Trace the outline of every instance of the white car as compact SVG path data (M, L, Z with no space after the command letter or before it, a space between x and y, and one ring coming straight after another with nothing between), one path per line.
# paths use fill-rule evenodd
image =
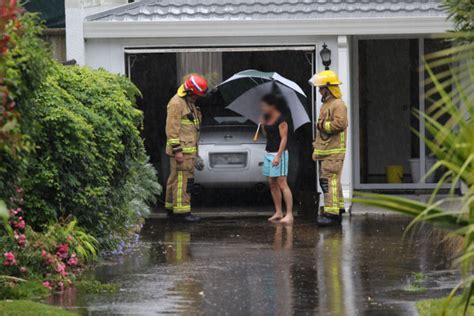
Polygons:
M219 124L212 126L202 126L199 145L199 155L204 161L204 170L195 170L195 186L207 188L223 188L227 187L238 188L250 188L254 187L258 190L264 189L268 181L262 174L263 159L265 154L265 139L262 134L257 141L253 143L253 138L256 131L256 125L251 125L242 118L238 117L220 117L215 119L219 121Z
M205 106L201 108L206 111L203 115L203 120L200 132L200 139L197 152L204 162L204 170L195 170L195 176L193 193L196 197L201 196L202 191L224 188L254 189L257 193L268 190L268 180L262 173L263 160L265 153L266 138L261 132L257 141L253 141L254 136L257 129L257 125L243 117L221 106ZM289 182L290 186L296 182L298 171L298 151L296 147L292 149L290 144ZM163 151L162 166L164 179L168 179L169 169L168 159Z

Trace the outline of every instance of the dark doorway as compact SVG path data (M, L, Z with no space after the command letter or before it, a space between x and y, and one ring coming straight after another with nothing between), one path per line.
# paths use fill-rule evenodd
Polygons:
M420 140L411 132L410 128L418 128L419 122L413 115L413 111L419 108L418 48L418 41L405 39L392 39L388 40L359 40L359 90L360 102L359 106L360 172L360 183L387 183L386 168L390 166L400 166L403 170L403 181L411 182L409 161L413 158L419 158Z

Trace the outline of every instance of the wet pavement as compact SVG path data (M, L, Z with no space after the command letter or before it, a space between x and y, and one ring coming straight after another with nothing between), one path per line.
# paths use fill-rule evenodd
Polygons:
M197 225L170 224L163 220L148 220L143 230L138 247L132 253L105 263L95 269L93 276L100 281L120 284L120 292L112 294L77 296L73 293L54 298L51 302L88 315L154 315L158 314L211 315L280 315L303 314L330 315L416 315L415 302L422 298L444 296L456 283L458 276L451 264L452 255L448 245L439 244L443 235L427 226L418 228L414 234L403 239L402 235L408 222L406 218L378 215L345 217L342 229L318 229L314 224L299 220L292 226L273 225L266 222L265 218L229 219L210 219ZM414 272L422 272L422 287L426 287L426 291L408 291L413 288Z

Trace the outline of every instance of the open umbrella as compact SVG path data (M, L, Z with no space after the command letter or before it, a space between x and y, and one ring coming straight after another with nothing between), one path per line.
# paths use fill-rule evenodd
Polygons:
M255 70L245 70L234 75L230 78L217 86L224 100L227 104L227 108L237 113L258 124L261 112L260 111L259 102L264 95L273 92L276 88L279 94L284 97L291 114L294 130L305 124L311 122L305 108L306 96L301 88L294 82L282 76L275 72L263 72Z

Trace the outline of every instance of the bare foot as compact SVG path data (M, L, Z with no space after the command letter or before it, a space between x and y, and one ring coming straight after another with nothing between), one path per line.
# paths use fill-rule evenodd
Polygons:
M279 222L285 224L292 224L294 222L294 218L293 215L284 215L286 216L282 218Z
M268 218L268 221L278 221L282 219L283 215L282 213L275 213L272 217Z

